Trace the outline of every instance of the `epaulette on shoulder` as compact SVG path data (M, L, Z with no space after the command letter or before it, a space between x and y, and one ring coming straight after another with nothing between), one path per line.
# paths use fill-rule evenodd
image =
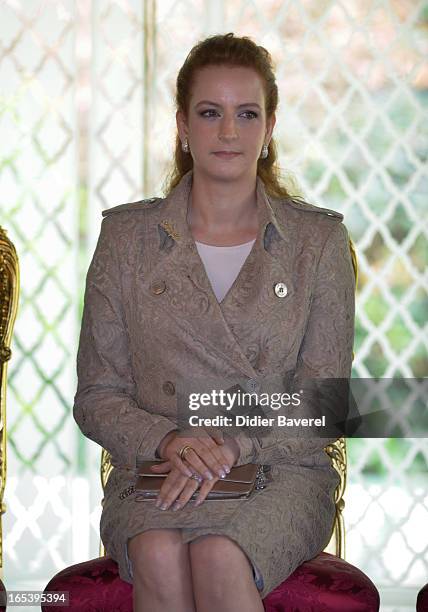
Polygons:
M158 204L162 199L154 197L142 200L135 202L122 204L102 211L102 216L104 217L112 213L117 213L125 211L134 210L145 210L148 208L152 208Z
M285 202L293 207L293 208L310 212L322 213L327 215L333 217L343 220L344 216L343 214L335 210L321 207L311 204L302 199L298 199L294 197L295 198L288 198Z

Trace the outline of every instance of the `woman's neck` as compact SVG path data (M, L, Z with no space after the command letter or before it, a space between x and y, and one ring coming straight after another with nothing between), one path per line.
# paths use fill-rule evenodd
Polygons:
M224 182L220 184L207 183L194 178L189 198L187 222L195 240L220 246L227 246L247 242L256 238L258 231L258 219L255 188L254 184L249 189L247 182L242 188L238 185L232 186Z

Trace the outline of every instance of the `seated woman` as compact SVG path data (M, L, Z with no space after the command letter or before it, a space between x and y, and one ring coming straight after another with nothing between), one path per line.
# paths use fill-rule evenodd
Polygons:
M78 358L78 383L73 414L83 433L109 451L114 466L106 486L100 529L105 549L118 563L121 578L133 584L135 612L263 611L262 599L302 563L320 553L329 542L335 514L334 493L339 479L324 448L331 440L319 437L290 437L278 426L253 434L248 428L230 430L226 427L179 427L184 408L183 391L211 378L239 383L247 392L297 391L305 378L350 378L354 332L354 278L347 231L341 214L292 197L278 179L273 132L279 95L269 53L250 39L229 34L212 36L193 47L178 74L176 98L178 130L173 171L165 197L116 206L104 212L99 240L88 272ZM247 499L218 500L206 499L216 482L234 467L250 463L270 466L270 478L264 489L254 490ZM152 471L166 475L156 502L141 502L132 487L139 461L162 459ZM199 489L196 503L191 497Z

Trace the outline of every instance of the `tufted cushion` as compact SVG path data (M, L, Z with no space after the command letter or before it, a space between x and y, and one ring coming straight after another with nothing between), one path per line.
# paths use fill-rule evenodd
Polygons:
M379 595L375 586L365 574L347 562L331 554L322 552L316 558L304 563L290 576L267 596L263 601L266 612L345 612L379 612ZM53 577L46 587L46 591L70 591L70 605L67 612L132 612L132 585L120 579L116 562L107 556L71 566L63 570ZM43 612L53 612L63 608L52 606L42 607Z
M428 582L419 592L417 598L417 603L416 608L417 612L428 612Z

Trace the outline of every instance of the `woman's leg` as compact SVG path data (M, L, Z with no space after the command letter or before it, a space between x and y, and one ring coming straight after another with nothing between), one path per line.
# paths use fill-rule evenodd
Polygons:
M189 543L189 550L194 597L196 604L197 612L236 612L236 610L245 610L245 612L263 612L264 608L259 592L254 582L252 566L247 556L236 542L225 536L209 534L197 538Z
M132 565L133 577L133 612L196 612L193 594L188 545L182 543L180 529L151 529L135 536L128 541L128 555Z

